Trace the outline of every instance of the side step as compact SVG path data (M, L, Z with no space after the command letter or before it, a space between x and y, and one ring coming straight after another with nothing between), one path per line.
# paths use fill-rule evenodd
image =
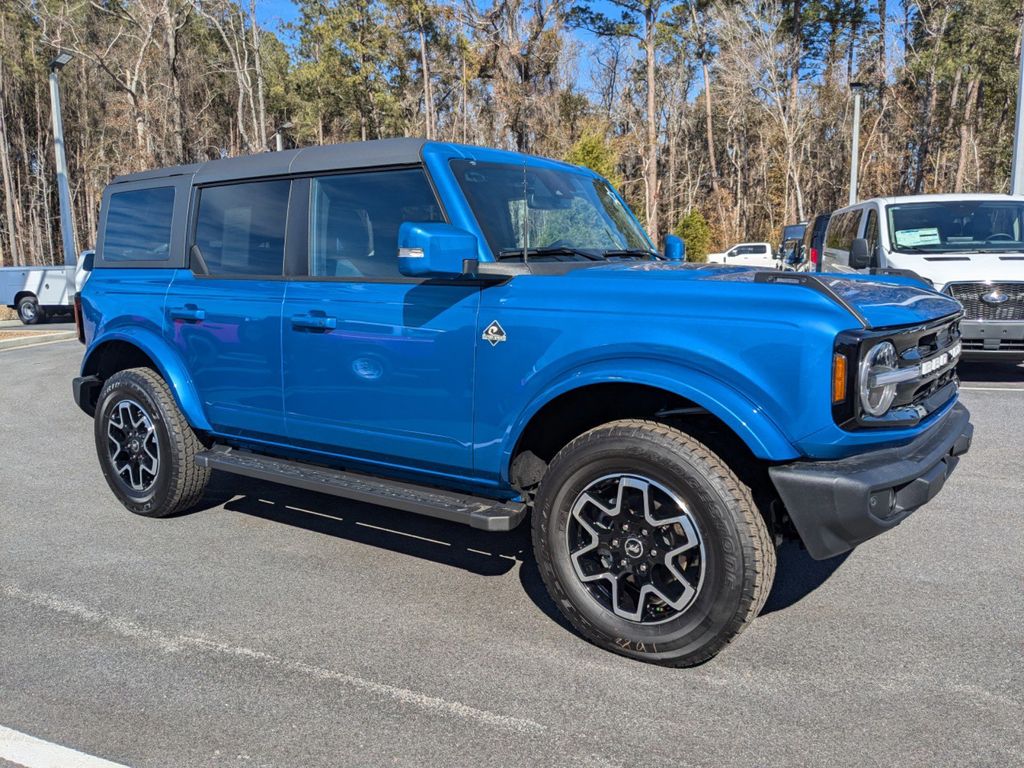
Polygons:
M399 481L266 456L225 446L216 446L195 456L199 466L327 494L380 505L459 523L487 531L507 531L516 527L526 516L526 505L519 502L505 502Z

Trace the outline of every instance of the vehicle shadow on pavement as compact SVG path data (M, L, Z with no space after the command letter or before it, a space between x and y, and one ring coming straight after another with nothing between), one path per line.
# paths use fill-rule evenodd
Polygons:
M491 533L436 519L271 483L214 472L205 497L189 514L223 505L226 510L427 560L484 576L499 576L508 573L519 563L519 578L526 594L547 617L576 634L547 594L533 555L529 519L509 533ZM821 561L813 560L798 542L787 541L778 550L778 566L774 583L761 615L788 608L821 586L845 561L847 554Z
M222 505L227 510L427 560L484 576L500 576L508 573L520 563L519 578L526 594L544 614L567 629L574 632L548 596L533 558L529 518L509 533L491 533L437 519L266 482L214 472L208 489L200 503L186 514L196 513Z
M772 589L760 615L764 615L785 609L798 602L821 586L847 559L849 552L824 560L814 560L798 541L786 541L777 549L777 569Z

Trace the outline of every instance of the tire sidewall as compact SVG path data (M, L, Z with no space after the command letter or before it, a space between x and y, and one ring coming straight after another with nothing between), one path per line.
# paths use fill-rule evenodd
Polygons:
M542 529L538 538L538 565L545 577L571 605L570 620L601 646L648 660L673 659L700 651L725 631L739 612L744 592L741 534L728 496L699 460L640 437L610 436L597 443L585 446L557 458L541 486L536 510ZM655 481L679 496L685 503L704 543L704 576L698 596L682 615L658 624L642 624L621 618L599 604L576 574L570 558L566 532L572 505L582 490L593 481L610 474L634 474Z
M167 502L173 471L173 462L177 461L169 435L168 420L147 381L126 371L112 376L101 392L94 422L94 434L98 459L106 481L120 502L133 513L148 516L158 516ZM148 414L154 426L159 450L159 465L156 481L149 490L140 494L133 491L119 478L113 467L110 459L106 432L108 419L113 407L125 400L132 400L138 403Z

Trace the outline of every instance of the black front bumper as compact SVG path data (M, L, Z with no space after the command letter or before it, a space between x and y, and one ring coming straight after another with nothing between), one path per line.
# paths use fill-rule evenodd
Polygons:
M823 559L842 553L895 526L938 493L964 453L970 448L973 432L968 410L958 403L939 423L905 446L874 451L839 460L810 462L803 461L769 468L770 476L799 534L812 557Z
M98 377L94 375L74 378L72 382L72 387L74 399L79 408L92 418L94 414L97 398L100 389L103 383Z

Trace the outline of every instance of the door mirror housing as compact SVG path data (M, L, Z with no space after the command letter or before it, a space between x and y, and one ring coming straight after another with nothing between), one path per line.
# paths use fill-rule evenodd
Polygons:
M869 268L871 261L871 256L867 240L863 238L856 238L851 243L849 255L849 266L853 269L859 270Z
M400 225L398 236L398 256L400 273L412 277L456 277L476 274L478 263L477 238L471 233L446 223L427 223L405 222Z
M685 244L683 240L677 236L669 233L665 238L664 253L664 257L670 261L685 261Z

